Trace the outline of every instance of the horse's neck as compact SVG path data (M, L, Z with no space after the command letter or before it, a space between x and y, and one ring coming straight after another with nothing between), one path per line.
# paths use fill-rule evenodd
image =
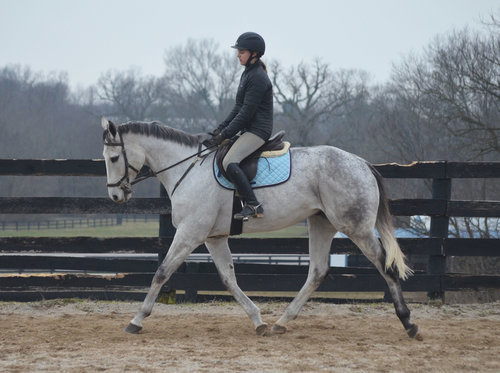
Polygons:
M155 172L157 172L175 164L180 161L183 160L197 152L197 147L193 147L184 145L171 141L143 136L137 136L136 140L145 153L145 164ZM168 170L162 172L156 176L164 186L170 196L175 184L189 166L192 160L188 160Z

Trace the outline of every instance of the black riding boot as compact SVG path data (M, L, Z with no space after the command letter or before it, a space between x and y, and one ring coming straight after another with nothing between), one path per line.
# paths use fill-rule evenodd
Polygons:
M231 182L235 184L237 190L240 197L244 202L244 206L242 211L234 215L234 219L247 221L249 217L254 217L259 218L263 217L264 210L259 202L258 202L248 179L237 163L232 163L227 166L226 172Z

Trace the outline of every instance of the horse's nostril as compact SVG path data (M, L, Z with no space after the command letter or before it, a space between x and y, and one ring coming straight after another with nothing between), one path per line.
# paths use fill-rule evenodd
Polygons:
M118 200L118 196L114 194L113 193L112 197L114 201L117 201Z

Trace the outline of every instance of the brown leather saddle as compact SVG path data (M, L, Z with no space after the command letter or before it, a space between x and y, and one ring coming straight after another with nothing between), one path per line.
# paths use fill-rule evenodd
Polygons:
M254 179L257 173L258 160L264 152L277 151L283 150L286 146L285 142L282 141L286 131L281 130L272 137L261 147L253 153L251 154L240 163L240 167L246 175L250 181ZM224 168L223 170L222 162L226 154L237 139L237 137L234 137L219 147L215 156L218 169L226 179L229 179L226 174Z

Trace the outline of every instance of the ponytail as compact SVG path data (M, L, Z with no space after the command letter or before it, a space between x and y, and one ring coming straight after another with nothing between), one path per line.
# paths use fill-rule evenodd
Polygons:
M266 65L263 61L259 59L261 65L265 72L268 73L268 71Z

